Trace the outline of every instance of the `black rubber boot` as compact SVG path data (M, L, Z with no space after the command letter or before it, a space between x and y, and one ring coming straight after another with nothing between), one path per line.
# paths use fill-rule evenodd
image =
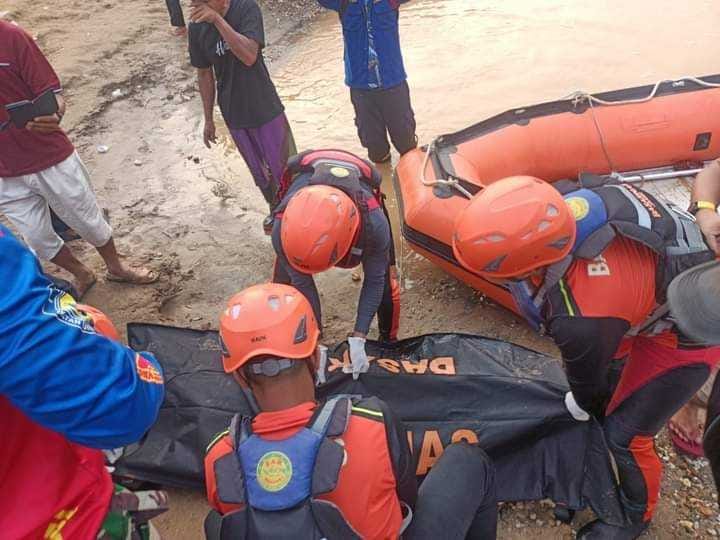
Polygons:
M634 540L643 534L649 526L649 522L645 522L624 527L607 524L599 520L596 520L587 524L580 529L577 534L577 540Z

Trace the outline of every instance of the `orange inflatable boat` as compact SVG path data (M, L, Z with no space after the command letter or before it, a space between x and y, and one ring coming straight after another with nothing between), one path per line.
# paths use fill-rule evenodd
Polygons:
M687 205L690 185L686 179L697 173L705 161L720 157L720 74L706 77L662 82L654 86L633 88L593 95L578 92L568 99L511 110L485 120L459 132L438 137L430 145L407 154L401 159L394 176L403 236L413 249L448 272L507 308L517 312L511 296L503 287L493 284L462 268L453 255L451 240L455 217L484 186L509 176L530 175L552 182L564 179L576 179L580 173L616 174L621 181L634 183L674 202Z

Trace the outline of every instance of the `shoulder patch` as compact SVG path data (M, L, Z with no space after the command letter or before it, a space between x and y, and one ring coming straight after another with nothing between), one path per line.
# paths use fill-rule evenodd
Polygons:
M135 361L136 371L140 379L145 382L153 384L163 384L163 378L159 370L148 360L138 353L136 353Z

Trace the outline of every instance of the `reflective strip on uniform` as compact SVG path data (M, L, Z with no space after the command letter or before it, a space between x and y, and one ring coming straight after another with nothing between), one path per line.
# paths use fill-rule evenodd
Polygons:
M382 418L384 414L380 411L374 411L369 409L353 406L352 409L354 411Z
M560 280L559 283L560 289L567 309L570 316L575 316L575 311L570 300L569 295L565 287L564 280Z
M221 439L227 435L229 435L229 430L225 430L214 437L208 445L206 449L206 453L210 451L213 446L218 443Z

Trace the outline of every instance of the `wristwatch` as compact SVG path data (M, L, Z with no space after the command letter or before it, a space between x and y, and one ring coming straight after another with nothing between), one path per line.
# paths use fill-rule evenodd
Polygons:
M717 210L717 206L714 202L699 200L701 201L692 201L688 209L688 212L693 215L696 215L699 210L704 209L715 211Z

